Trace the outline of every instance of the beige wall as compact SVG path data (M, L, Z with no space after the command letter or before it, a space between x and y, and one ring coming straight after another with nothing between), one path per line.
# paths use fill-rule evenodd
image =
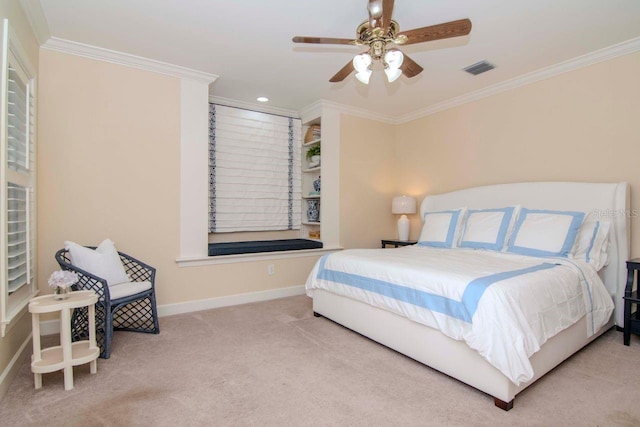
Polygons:
M421 196L487 184L529 181L629 182L631 189L631 204L637 213L640 208L640 78L640 53L635 53L580 69L419 119L396 127L395 134L397 188ZM631 220L633 256L640 256L640 219L635 215ZM412 237L419 236L419 217L415 215L412 224Z
M395 218L391 213L391 202L395 188L394 152L393 145L395 126L343 114L341 118L340 156L340 244L346 248L370 248L379 247L381 238L396 238Z
M158 268L156 285L159 305L171 304L265 290L302 285L317 257L192 267L177 267L179 252L180 79L169 76L43 49L41 53L40 156L38 183L40 187L38 202L40 219L39 246L41 252L40 267L40 288L45 290L47 276L57 267L52 256L68 239L83 244L96 244L108 237L115 241L118 248ZM267 264L275 264L275 275L267 275Z
M17 0L0 0L0 21L4 20L5 18L9 20L9 24L24 52L34 69L34 71L38 69L38 43L22 10ZM0 375L7 373L11 359L15 356L21 346L28 337L31 331L31 318L26 311L12 323L6 335L0 339ZM11 378L10 374L0 385L0 399L4 394ZM36 85L39 83L36 78Z

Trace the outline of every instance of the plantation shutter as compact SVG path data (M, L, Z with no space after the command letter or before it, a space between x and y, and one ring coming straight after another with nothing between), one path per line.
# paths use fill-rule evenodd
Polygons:
M8 263L7 288L10 295L21 287L30 282L29 253L28 213L27 209L28 203L28 189L11 183L7 183L8 207L8 232L7 251Z
M35 184L36 158L35 154L36 124L35 72L9 25L8 19L3 19L0 35L0 213L0 334L4 337L13 321L20 316L30 299L36 295L36 227Z
M299 230L301 219L301 163L301 121L297 119L236 108L210 104L210 212L209 231L217 233L245 231Z
M34 244L31 230L35 227L33 215L34 208L32 187L34 123L34 99L29 80L13 55L9 53L8 57L7 78L7 114L6 123L7 149L6 160L6 194L7 220L6 251L7 272L6 281L9 295L31 282L33 274L33 250Z

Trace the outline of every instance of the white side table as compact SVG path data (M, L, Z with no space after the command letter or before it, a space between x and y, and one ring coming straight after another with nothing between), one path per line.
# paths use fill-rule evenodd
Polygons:
M74 291L69 294L69 298L65 300L54 300L54 295L47 295L34 298L29 302L29 311L32 315L33 341L33 353L31 367L34 376L35 388L39 390L42 386L42 374L60 370L64 370L64 378L65 390L73 390L73 366L89 363L91 375L97 373L97 360L100 351L96 344L95 323L95 305L99 297L92 291ZM39 315L43 313L50 313L60 311L60 345L41 350L40 333L40 322ZM89 330L89 339L72 343L71 338L71 315L73 309L88 306Z

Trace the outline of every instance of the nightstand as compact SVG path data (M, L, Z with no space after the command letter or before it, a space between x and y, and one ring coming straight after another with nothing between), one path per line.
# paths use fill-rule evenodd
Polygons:
M638 270L640 270L640 257L626 262L628 271L627 276L627 282L625 290L624 303L624 345L630 345L630 333L640 334L640 311L639 307L640 303L637 286L635 291L634 289L634 282L637 283ZM636 310L632 313L632 306L636 304Z
M417 242L416 240L412 240L402 241L396 239L392 239L384 240L385 239L381 240L381 247L384 248L388 245L392 245L396 248L400 247L401 246L408 246L416 244Z

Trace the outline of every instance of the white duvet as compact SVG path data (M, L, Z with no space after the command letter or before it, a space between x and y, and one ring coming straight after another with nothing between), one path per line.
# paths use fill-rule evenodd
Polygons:
M451 338L464 341L517 385L533 378L533 372L529 359L548 339L587 315L589 337L609 321L613 308L612 300L595 270L588 263L560 258L540 258L473 249L443 249L415 246L396 249L354 249L327 255L320 259L309 276L306 284L307 294L312 297L314 289L322 289L358 300L388 310L422 324L438 329Z

